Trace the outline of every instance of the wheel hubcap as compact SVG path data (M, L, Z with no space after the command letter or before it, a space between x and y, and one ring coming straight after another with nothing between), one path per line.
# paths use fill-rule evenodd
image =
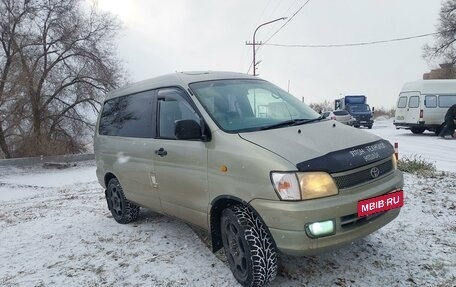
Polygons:
M111 207L116 216L119 217L122 215L122 204L120 194L120 192L117 187L116 188L115 186L111 188L110 197Z
M241 277L245 277L247 274L247 261L246 254L243 242L240 237L241 235L238 229L235 225L228 221L225 227L226 240L227 252L227 257L230 263Z

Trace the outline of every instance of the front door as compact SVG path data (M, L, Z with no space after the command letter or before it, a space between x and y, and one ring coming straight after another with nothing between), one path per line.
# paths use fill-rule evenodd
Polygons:
M157 137L154 148L155 152L154 167L160 198L164 212L169 215L178 217L197 225L207 228L207 210L209 197L207 187L207 151L205 142L198 140L177 140L174 134L174 128L176 120L187 119L192 119L200 123L200 116L196 113L194 108L190 103L188 96L183 90L176 88L166 88L158 91L157 104Z

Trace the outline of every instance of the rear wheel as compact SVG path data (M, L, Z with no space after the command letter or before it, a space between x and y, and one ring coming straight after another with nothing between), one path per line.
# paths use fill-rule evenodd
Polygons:
M225 209L222 213L221 222L221 232L225 253L230 267L236 280L244 286L263 286L275 278L277 271L277 256L275 247L272 239L268 231L260 219L248 208L242 205L237 205Z
M134 221L138 218L139 212L139 206L136 205L127 200L125 196L122 188L120 184L116 178L114 178L109 181L108 186L106 192L106 198L108 205L108 207L112 214L114 218L118 223L125 224Z
M411 128L412 133L415 134L422 134L425 130L425 128L418 127L416 128Z
M368 129L372 129L372 125L368 125Z

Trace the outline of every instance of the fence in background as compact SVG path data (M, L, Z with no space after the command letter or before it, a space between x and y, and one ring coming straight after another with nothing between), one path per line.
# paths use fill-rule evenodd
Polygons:
M0 166L24 166L54 162L57 163L65 163L83 161L94 160L95 157L94 154L79 154L75 155L68 155L52 156L36 157L24 158L4 159L0 159Z

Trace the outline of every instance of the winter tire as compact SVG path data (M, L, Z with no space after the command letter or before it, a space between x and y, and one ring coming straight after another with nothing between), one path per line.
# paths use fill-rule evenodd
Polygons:
M247 206L237 205L225 209L222 213L221 222L221 232L224 249L230 267L236 280L244 286L263 286L275 278L277 271L277 255L273 240L267 229L260 219Z
M109 181L108 186L106 192L106 198L108 205L108 207L112 214L114 218L118 223L125 224L135 221L138 217L139 213L139 206L136 205L127 200L125 196L122 188L120 184L116 178L114 178Z

